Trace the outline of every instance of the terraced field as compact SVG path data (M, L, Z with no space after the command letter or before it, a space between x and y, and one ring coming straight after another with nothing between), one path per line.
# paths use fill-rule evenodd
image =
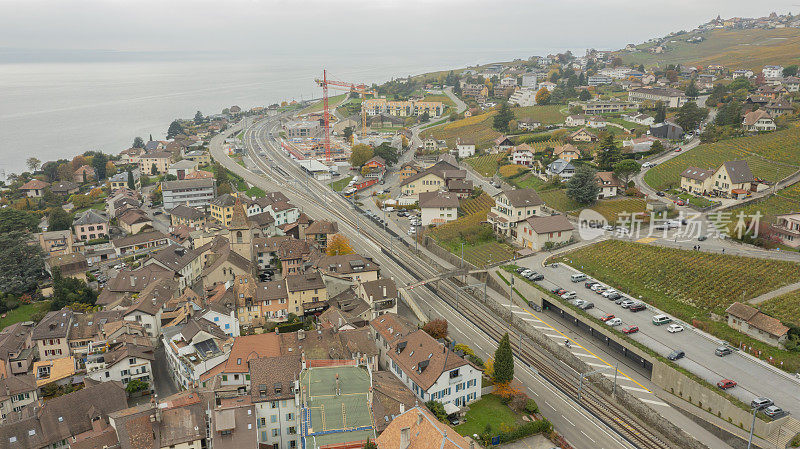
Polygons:
M460 209L465 215L469 215L479 213L486 214L494 205L494 201L487 193L483 193L476 198L469 198L461 201Z
M758 305L759 309L765 313L779 319L784 323L800 327L800 290L796 290L786 294L770 299Z
M502 135L492 128L492 117L496 112L493 111L488 113L462 119L451 123L426 130L421 133L421 137L424 139L431 137L438 140L446 140L449 147L454 147L458 138L470 138L475 141L477 148L481 149L490 147L493 140Z
M604 216L610 223L616 223L620 216L620 214L626 214L629 218L631 213L645 212L646 208L646 200L639 198L621 198L615 199L600 200L590 208Z
M477 172L483 176L488 177L494 176L498 168L498 162L505 154L487 154L479 156L474 156L463 160L472 166L475 170Z
M531 142L527 144L532 147L537 153L543 151L548 148L554 149L564 144L560 141L551 139L550 140L539 142Z
M514 257L514 249L509 245L505 243L492 242L488 242L469 248L465 247L464 254L464 259L468 262L478 267L481 267L507 261Z
M540 198L544 201L547 206L562 212L567 212L580 209L581 205L575 201L566 196L566 189L562 189L553 189L541 191L538 192Z
M800 169L800 128L795 127L789 129L772 133L727 140L710 144L704 144L696 148L657 166L647 172L644 177L646 183L656 189L665 189L680 185L680 173L689 166L717 169L724 161L737 160L746 160L755 176L770 181L782 179ZM789 165L779 165L772 162Z
M761 215L760 221L768 223L773 223L776 215L800 211L800 183L799 183L779 191L779 196L773 195L762 201L749 203L743 206L730 209L731 217L737 217L742 212L747 216L753 216L759 212ZM737 220L732 220L729 226L728 232L732 235Z

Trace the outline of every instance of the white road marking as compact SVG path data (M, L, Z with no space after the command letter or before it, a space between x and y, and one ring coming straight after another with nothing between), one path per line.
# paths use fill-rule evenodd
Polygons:
M594 440L584 432L582 431L580 431L581 433L582 434L591 441L592 441L592 443L596 444L595 440Z
M552 331L552 327L548 326L540 325L532 325L532 327L539 329L551 329Z
M572 352L572 354L581 357L596 358L596 356L592 355L592 354L576 352Z
M652 404L657 405L668 407L669 407L669 404L666 403L661 401L647 399L639 398L641 401Z
M562 418L564 418L564 420L565 420L574 427L576 425L573 423L567 418L562 414Z
M629 390L643 392L652 393L652 392L646 389L635 387L625 386L621 387L625 389L625 390Z
M551 338L558 338L556 339L564 338L564 336L559 334L546 334L545 332L545 335Z
M600 364L596 363L584 362L588 365L598 367L607 367L610 365L604 364Z

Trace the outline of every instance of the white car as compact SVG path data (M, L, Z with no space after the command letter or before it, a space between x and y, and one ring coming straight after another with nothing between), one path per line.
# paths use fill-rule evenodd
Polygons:
M528 268L520 273L523 277L526 277L532 274L534 272Z
M569 291L560 296L563 297L561 298L568 300L575 298L577 294L576 293L575 291Z
M602 229L606 231L613 231L614 229L614 227L610 225L604 225Z
M596 283L590 287L590 290L595 291L598 289L605 286L601 285L603 284Z
M684 330L684 328L682 325L676 324L670 324L667 329L669 333L675 333L680 332Z
M622 322L620 318L613 318L605 322L609 326L614 327L618 326L622 324Z
M609 289L600 294L604 297L607 298L613 294L618 293L615 289Z

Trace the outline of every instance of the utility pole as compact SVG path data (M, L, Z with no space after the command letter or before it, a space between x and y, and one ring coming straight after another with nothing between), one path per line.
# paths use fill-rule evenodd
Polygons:
M510 318L509 325L513 319L512 305L513 301L514 280L516 278L513 276L511 276L510 290L509 293L509 310Z

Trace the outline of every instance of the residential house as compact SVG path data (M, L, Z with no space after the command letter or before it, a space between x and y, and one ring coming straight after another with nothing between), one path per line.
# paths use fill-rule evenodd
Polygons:
M401 166L397 173L401 182L415 175L421 171L420 167L413 162L407 162Z
M202 377L209 378L207 374L227 360L230 350L231 338L226 335L216 325L198 317L191 317L185 324L163 328L162 339L168 367L168 371L179 386L187 389L199 385Z
M195 449L210 447L210 433L208 422L214 418L206 414L215 404L203 401L196 390L180 392L157 401L155 400L110 414L109 419L110 425L117 434L120 448L165 448Z
M606 119L601 116L594 115L587 118L586 124L588 127L597 129L600 128L604 128L608 125Z
M234 206L237 201L237 197L227 193L217 197L210 201L209 206L210 216L216 220L224 226L228 226L233 215Z
M481 84L467 84L462 85L462 97L475 98L480 104L481 100L485 101L489 94L487 85Z
M518 125L519 129L529 131L533 131L543 126L542 122L538 120L528 119L522 119L518 121Z
M712 181L714 174L714 170L706 170L695 167L688 167L680 174L680 189L700 195L706 195L711 192Z
M32 333L35 325L31 322L19 322L10 325L0 330L0 378L4 378L21 375L30 371L35 357L38 357L35 344L32 340Z
M304 316L304 306L327 301L328 298L326 286L319 272L313 271L300 274L290 274L285 277L286 283L286 289L288 296L288 311L298 316Z
M50 184L46 182L42 181L38 179L32 179L18 188L22 192L28 197L40 198L44 193L44 189L48 187Z
M481 371L430 336L424 330L420 329L391 342L391 350L387 352L390 363L390 371L414 393L421 402L432 400L461 407L481 398Z
M776 215L776 223L770 226L769 232L773 238L777 240L783 244L792 248L796 248L800 247L800 213L789 213L789 214Z
M789 328L785 326L777 319L763 313L751 306L739 302L735 302L726 309L726 316L728 325L732 328L770 345L778 347L782 347L788 337Z
M475 445L471 443L464 437L460 435L446 424L438 420L426 407L415 406L405 411L401 408L401 414L393 417L383 431L375 440L378 449L438 448L445 449L474 449Z
M180 204L168 211L170 218L170 222L172 226L185 226L191 229L200 229L206 226L206 215L199 209L182 204Z
M510 154L512 163L518 165L523 165L527 167L531 167L533 162L534 154L535 150L529 145L524 143L515 147Z
M252 383L249 368L249 362L259 358L277 357L281 355L281 338L277 333L271 332L260 334L242 336L235 338L229 354L227 360L221 364L221 369L213 371L213 377L219 378L215 383L215 390L218 395L231 392L238 396L242 396L250 392Z
M54 255L67 254L73 252L74 239L71 230L65 230L63 231L46 231L39 234L39 243L45 255L54 256Z
M339 233L338 223L324 220L317 220L312 223L302 231L302 233L306 240L314 243L320 250L325 251L327 248L329 240L333 235Z
M114 175L109 178L109 187L111 192L115 191L122 188L128 188L128 172L123 171ZM134 189L141 189L141 179L138 168L130 171L134 181Z
M580 150L572 144L568 143L557 147L553 151L553 156L558 159L561 159L567 161L572 161L581 158Z
M394 420L407 410L409 410L419 403L415 395L401 382L391 373L387 371L377 371L372 373L373 392L372 409L372 417L376 433L380 435L389 427ZM387 447L400 447L396 445Z
M140 156L145 153L145 148L130 148L120 152L120 157L119 164L138 164Z
M172 159L172 153L163 151L156 151L144 154L139 157L139 169L141 174L151 176L166 173Z
M96 180L96 174L94 168L88 165L83 165L74 171L73 177L73 181L77 184L81 184L89 182Z
M181 204L192 207L206 209L216 197L216 180L212 178L202 178L200 179L186 179L174 181L168 181L162 182L162 188L163 206L166 210L170 210Z
M788 92L792 93L800 91L800 77L795 76L791 76L784 79L784 85L787 91Z
M512 141L508 137L504 136L500 136L493 141L495 147L500 151L506 151L513 147L514 145Z
M567 127L584 126L586 125L586 116L580 114L576 115L571 115L565 118L565 124Z
M396 314L399 297L398 290L394 280L387 278L383 278L372 281L362 282L357 282L356 291L356 295L370 306L369 312L365 321L370 321L381 315L388 313Z
M80 253L70 253L66 254L55 255L50 257L45 260L45 270L52 276L54 276L54 270L58 269L62 277L70 277L86 281L86 272L89 268L86 257Z
M516 105L522 107L530 107L536 105L536 99L535 99L537 91L533 89L527 88L522 88L515 91L509 98L508 102L513 105Z
M25 407L38 401L39 397L36 383L34 377L28 374L16 376L0 377L0 424L6 423L13 413L18 413Z
M32 342L37 348L40 360L45 361L53 360L68 356L70 352L68 341L69 334L74 314L70 309L65 308L61 310L48 312L45 316L34 328L31 337Z
M755 132L768 131L773 131L776 129L776 125L772 117L767 111L760 109L745 114L742 123L742 128L747 131Z
M366 162L362 168L365 167L367 168L368 172L364 175L365 179L383 179L386 172L387 166L385 161L382 157L378 156L374 156Z
M111 242L118 257L146 253L162 247L169 243L169 238L164 234L158 231L149 231L112 240Z
M660 100L666 107L673 108L679 108L685 104L688 100L684 92L677 89L663 87L643 87L630 90L628 97L630 101L639 101L637 102L649 101L654 103Z
M516 243L520 246L535 251L546 249L551 245L556 245L563 244L570 241L573 236L574 227L563 214L548 216L533 216L528 218L518 226Z
M173 175L179 180L185 179L185 176L197 170L199 166L198 162L193 160L185 158L181 160L170 165L167 170L168 175Z
M212 414L210 431L214 449L259 449L258 440L257 415L255 406L249 398L235 397L237 398L220 398L220 404L213 409Z
M777 117L789 113L793 113L794 109L791 104L791 102L784 97L781 97L777 99L769 102L764 108L769 113L771 117Z
M521 222L531 216L541 215L542 211L543 202L534 189L517 189L501 192L494 196L495 204L487 215L487 221L493 228L495 233L503 237L516 239L516 228Z
M778 78L782 77L783 71L783 67L776 65L767 65L762 68L762 73L765 78Z
M596 142L598 139L597 135L589 131L585 128L582 128L572 133L568 136L568 140L578 142Z
M178 291L178 282L171 280L164 280L160 279L155 282L150 283L141 291L133 304L123 312L123 319L134 322L142 326L149 337L154 341L161 335L162 323L161 317L165 303L177 295Z
M79 191L79 185L73 182L67 181L59 181L50 185L50 191L55 194L64 196L71 195Z
M287 354L274 357L256 358L248 362L249 376L251 380L250 399L255 408L257 424L258 442L262 447L283 448L297 448L302 447L299 440L300 416L298 393L296 388L303 366L301 354Z
M749 167L747 161L742 160L738 161L728 161L722 164L716 171L713 177L711 189L718 195L729 197L742 194L750 191L752 183L755 179Z
M88 209L77 218L73 223L73 230L78 241L86 241L104 238L108 238L108 232L109 220L105 216L93 209Z
M459 198L455 193L437 191L435 192L427 192L419 194L419 206L421 210L421 218L423 226L442 224L451 221L456 220L458 216Z
M674 140L680 139L684 136L684 131L682 127L674 123L668 122L652 125L650 128L650 134L654 137L663 139Z
M600 199L614 197L624 192L625 187L621 181L610 171L601 171L596 173L595 179L600 189L597 198Z
M211 165L211 157L208 151L198 150L194 150L190 151L185 151L183 158L195 162L200 166Z
M475 155L476 147L474 140L470 139L464 139L458 138L456 144L455 155L462 159Z
M134 380L149 383L153 382L152 374L153 372L151 362L155 361L154 350L153 346L145 346L129 343L122 343L104 352L88 354L86 360L86 376L91 379L100 382L116 381L121 383L124 387Z
M315 261L314 266L324 275L328 275L347 278L355 282L367 282L377 280L380 273L380 266L375 262L369 258L356 254L348 254L346 255L324 256Z
M443 191L447 189L447 184L450 179L466 179L466 171L460 169L452 164L445 161L440 161L432 166L406 179L401 182L401 191L403 195L408 196L417 197L421 193L428 192Z
M562 159L556 159L547 166L546 170L546 174L551 177L557 176L563 181L567 181L573 176L575 172L575 168L571 161L569 161Z
M141 232L152 228L152 219L143 210L136 208L129 208L119 215L117 217L118 224L124 231L130 235L141 233Z
M198 248L188 249L181 245L170 243L165 247L156 251L144 262L144 266L154 264L159 266L174 273L174 277L179 280L179 289L182 290L187 287L192 286L196 280L200 277L203 267L203 254L212 249L214 243L209 243Z

